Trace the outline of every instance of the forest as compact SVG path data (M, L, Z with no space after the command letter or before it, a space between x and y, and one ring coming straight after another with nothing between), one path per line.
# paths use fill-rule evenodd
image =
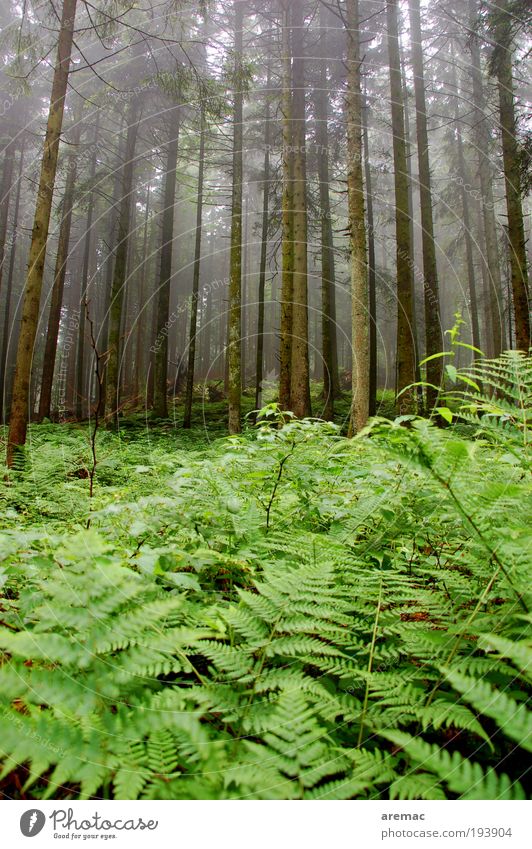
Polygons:
M532 648L532 364L529 269L532 263L532 6L525 0L39 0L3 0L0 16L0 795L3 800L523 800L530 797Z

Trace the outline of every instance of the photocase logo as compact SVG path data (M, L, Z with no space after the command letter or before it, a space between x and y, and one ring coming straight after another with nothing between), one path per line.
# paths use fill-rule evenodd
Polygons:
M27 837L33 837L40 833L44 826L46 821L46 818L43 812L37 809L32 809L25 812L20 819L20 828L23 835Z

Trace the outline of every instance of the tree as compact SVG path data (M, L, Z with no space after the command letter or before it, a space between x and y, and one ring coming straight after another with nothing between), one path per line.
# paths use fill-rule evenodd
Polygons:
M154 391L154 413L159 417L164 418L168 417L167 390L168 346L168 328L170 296L170 287L172 275L172 255L177 161L180 124L180 94L177 95L178 104L171 107L169 111L169 123L166 165L165 164L162 238L160 256L160 269L157 308L157 340L155 358Z
M297 417L311 416L308 336L308 287L307 232L306 163L305 73L304 42L304 0L293 0L292 5L293 88L292 113L293 150L293 286L290 408Z
M291 406L291 373L293 326L294 227L293 199L294 179L294 146L292 116L292 70L291 47L291 20L290 7L286 0L281 0L282 62L282 96L281 100L283 148L282 159L283 186L282 191L282 270L280 343L279 356L280 364L279 387L279 404L283 410L289 410Z
M425 326L425 357L430 358L426 365L427 380L426 403L429 410L434 406L438 393L442 377L442 359L436 355L443 350L440 314L439 291L434 228L426 103L422 35L420 9L420 0L409 0L412 61L416 109L416 127L421 217L424 288Z
M183 427L190 428L191 423L195 365L199 288L201 255L202 233L202 217L203 205L205 142L205 103L202 96L200 107L200 130L199 153L196 211L195 242L190 322L188 359L186 381L185 409L184 414Z
M415 379L415 350L413 332L413 312L411 278L413 262L409 217L408 186L403 95L401 80L401 69L399 45L397 0L387 0L386 6L387 16L387 37L390 81L395 197L396 263L397 287L397 352L396 357L397 379L397 393L401 395L400 408L402 413L413 412L415 404L413 391L407 389Z
M132 96L128 109L126 143L121 175L121 198L119 215L114 268L110 293L109 319L105 373L105 407L108 424L112 426L118 425L118 415L120 402L119 393L119 370L120 336L125 289L131 214L131 199L135 160L135 149L139 123L140 105L138 97Z
M11 468L17 450L25 444L29 412L31 365L37 329L47 243L58 157L59 143L63 120L64 106L69 74L77 0L63 0L56 60L48 116L30 250L16 362L7 449L7 463Z
M244 80L242 55L243 45L243 0L234 0L233 5L234 23L233 116L233 155L232 178L231 229L229 301L228 362L229 434L241 433L241 390L242 386L241 361L242 251L242 207L243 159L243 94Z
M516 345L518 349L528 352L531 343L530 334L530 316L528 298L528 279L526 246L523 215L520 164L520 153L517 135L517 129L512 62L513 23L509 0L495 0L491 17L492 31L496 44L491 55L491 68L497 79L500 127L502 139L503 162L508 226L509 256L515 320Z
M268 237L270 177L270 148L271 128L270 105L271 66L268 62L266 84L265 101L266 105L264 123L264 154L263 177L263 197L262 216L261 249L259 271L258 300L257 329L256 366L255 383L255 409L257 410L261 402L261 397L264 363L264 332L266 272Z
M348 194L352 315L352 338L353 358L352 381L352 400L350 424L350 433L356 433L366 425L369 413L369 309L363 171L363 119L362 110L360 40L358 0L347 0L347 13L348 57L346 108L348 169Z
M75 119L71 142L74 147L69 153L65 188L62 204L62 215L60 226L53 285L51 295L44 355L38 419L50 418L53 379L54 373L58 338L69 247L75 185L77 170L77 148L80 139L81 127L79 120Z

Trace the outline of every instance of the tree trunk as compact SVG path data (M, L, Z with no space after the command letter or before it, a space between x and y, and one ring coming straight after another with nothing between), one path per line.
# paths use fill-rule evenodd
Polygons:
M165 174L164 198L159 286L157 305L157 330L154 383L154 412L159 417L164 418L168 417L167 390L168 354L168 327L170 296L170 287L172 272L172 256L176 183L176 173L180 123L180 107L176 106L171 109L169 136Z
M351 415L349 429L350 434L358 432L366 425L369 413L369 311L365 216L364 203L362 130L363 123L362 108L359 16L358 0L347 0L348 52L346 109L348 157L348 204L350 247L350 266L352 309L352 346L353 354Z
M366 100L363 109L363 129L364 163L368 234L368 291L369 327L369 395L368 403L370 416L374 416L376 412L377 392L377 326L376 303L376 269L374 216L368 133L368 105Z
M320 66L320 77L319 84L315 91L316 138L321 222L321 262L322 268L321 299L323 378L324 408L322 414L325 419L332 420L334 411L334 400L339 394L338 359L336 325L336 284L334 247L330 197L329 143L328 132L328 93L329 89L327 35L324 7L320 6L319 58Z
M142 255L138 284L138 309L136 331L135 356L134 382L133 387L135 399L139 399L140 393L140 381L145 372L145 362L144 351L148 344L148 336L145 332L147 323L146 318L147 313L146 306L146 267L149 262L148 247L148 235L150 219L150 200L151 184L148 183L147 188L143 230Z
M437 268L436 249L434 238L433 209L431 183L425 87L420 9L420 0L409 0L412 64L414 75L414 87L416 110L416 131L418 158L424 283L425 343L425 357L434 356L443 350ZM440 387L442 378L442 359L437 357L426 364L427 381L430 385L426 388L426 406L429 411L433 408L436 402L438 391L432 387Z
M291 408L296 417L311 416L308 332L308 285L307 230L306 167L306 122L305 113L304 0L292 0L293 90L293 138L294 160L293 203L293 230L294 252L292 326L291 384L290 388Z
M233 126L233 158L230 263L228 350L228 384L229 434L241 433L241 393L242 385L241 362L241 311L242 289L242 194L243 172L243 75L242 60L243 38L243 6L241 0L234 0L234 83Z
M465 249L466 253L466 265L468 281L470 308L472 343L475 347L480 349L480 338L474 260L471 233L471 220L467 194L465 186L468 185L466 163L463 148L463 141L458 102L459 98L455 97L454 116L456 128L458 171L461 186L460 190ZM454 90L459 94L459 88L453 51L452 78Z
M77 160L81 126L79 120L75 122L72 137L73 150L69 152L68 168L62 207L62 216L60 227L53 286L52 288L45 346L38 417L40 421L45 418L50 418L52 389L62 305L67 262L68 258L74 193L77 174Z
M76 378L76 419L81 420L84 412L83 405L86 393L85 380L85 359L84 355L86 330L85 325L86 311L85 302L87 298L87 293L92 240L92 229L94 200L93 185L96 171L97 147L99 131L100 112L98 109L94 134L94 150L91 160L89 175L90 185L87 215L84 233L85 240L81 283L80 316L77 353ZM90 411L90 397L87 404Z
M530 316L528 300L528 274L522 203L522 195L520 171L520 153L516 133L516 121L512 67L511 24L511 15L506 0L497 0L494 5L494 13L497 17L497 23L495 28L496 54L494 61L498 85L500 126L501 130L508 227L508 236L510 248L511 280L514 308L516 345L517 349L528 352L531 343L530 336Z
M269 206L270 158L270 138L271 134L270 101L271 67L268 62L266 86L266 103L264 123L264 142L263 197L261 247L259 271L256 360L255 391L255 410L259 410L262 405L262 387L264 368L264 333L266 272L268 237Z
M505 332L504 323L504 307L502 293L502 283L492 185L493 179L493 171L490 161L490 129L486 115L486 99L482 76L479 41L475 31L477 16L477 0L469 0L471 34L469 41L472 59L470 67L473 85L473 100L472 105L475 110L473 125L475 142L478 156L478 170L482 203L482 211L485 247L485 264L489 278L489 324L487 329L491 331L487 354L496 358L502 351Z
M5 257L5 248L7 241L7 229L9 205L13 179L13 171L16 145L14 140L10 140L5 147L3 163L2 180L0 191L0 290L1 292Z
M282 99L281 103L283 148L282 159L283 184L282 201L282 274L281 297L280 340L279 356L280 364L279 387L279 405L282 410L289 410L291 406L291 371L293 328L293 316L294 220L293 211L294 147L292 116L292 80L290 26L291 20L290 7L286 1L282 3Z
M19 169L13 219L13 231L7 279L4 320L0 366L0 423L4 423L4 414L7 410L8 378L9 341L14 334L14 327L10 328L10 314L16 253L21 190L24 164L24 146L21 146Z
M401 413L412 413L415 409L415 394L413 389L404 389L415 381L415 353L413 329L413 311L411 282L412 256L412 249L408 208L408 186L403 96L402 92L400 54L399 48L397 0L387 0L387 37L389 58L395 194L397 302L397 392L401 394L399 405Z
M203 193L204 177L205 135L205 106L202 98L200 110L200 133L196 215L195 245L190 323L188 359L186 381L186 391L183 427L187 429L191 427L192 406L197 339L197 326L200 270L202 235Z
M54 73L34 221L25 288L14 381L7 452L7 463L11 468L17 449L25 444L29 411L31 370L33 351L37 330L47 242L49 229L61 131L72 47L76 0L64 0L59 34L57 57Z
M131 197L135 162L134 158L139 119L139 106L137 98L133 98L128 109L128 122L125 155L122 172L121 201L118 226L116 255L110 295L109 320L107 351L105 398L105 407L108 424L115 427L118 423L119 399L119 364L120 338L124 297L131 214Z

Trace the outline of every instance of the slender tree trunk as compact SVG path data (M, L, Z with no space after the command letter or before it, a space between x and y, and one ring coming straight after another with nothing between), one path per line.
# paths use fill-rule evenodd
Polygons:
M270 157L270 140L271 134L270 101L271 69L269 62L267 71L264 128L263 205L262 214L261 251L259 270L256 360L255 391L255 411L262 407L262 388L264 364L264 333L266 272L268 237L269 207Z
M4 320L0 366L0 422L4 423L4 413L7 409L8 374L9 342L14 330L10 325L10 316L17 243L19 211L24 162L24 145L20 150L19 169L13 219L13 231L7 279Z
M458 170L461 186L460 190L465 249L466 253L466 265L468 281L471 323L472 343L475 347L480 349L480 337L473 249L471 233L471 223L468 199L465 187L468 183L466 163L464 154L461 121L457 97L455 98L454 115L456 130ZM453 52L452 75L454 90L459 93L458 81Z
M85 228L85 237L81 285L80 317L77 352L76 379L76 418L81 421L84 412L83 405L86 393L85 378L85 326L86 312L85 303L87 296L92 240L92 230L94 199L93 185L96 171L97 147L99 132L100 111L98 109L94 134L94 149L91 160L89 175L90 185L87 214ZM90 397L87 404L90 410Z
M291 369L291 409L296 416L301 418L311 415L309 360L308 295L306 166L305 72L304 43L305 22L304 13L304 0L292 0L293 88L293 135L294 145L293 220L294 259L292 324L293 328Z
M376 303L376 268L375 245L375 233L373 203L372 185L369 150L368 129L368 105L366 100L363 109L364 174L365 180L368 234L368 287L369 331L369 396L368 403L370 416L374 416L376 412L377 392L377 326Z
M401 44L401 38L399 44L402 73L402 86L404 109L405 133L405 144L408 188L408 209L410 236L410 243L412 247L412 258L410 280L412 299L412 329L415 363L415 378L418 385L416 389L416 398L419 411L423 408L423 389L421 385L421 374L419 365L420 355L420 348L418 324L418 313L416 292L415 253L414 222L414 208L412 180L412 161L409 102L404 59L402 55Z
M403 95L402 93L400 54L399 45L397 0L387 0L387 35L389 59L393 146L396 222L397 325L397 390L401 395L399 405L402 413L414 412L415 406L415 395L412 389L404 392L405 388L414 382L416 369L413 327L413 312L411 278L412 258L412 249L408 208L408 186Z
M2 176L2 181L0 189L0 290L1 292L5 257L5 248L7 241L7 228L9 207L13 178L13 173L16 145L14 140L10 140L5 147L4 154Z
M418 158L424 282L425 344L425 357L432 357L443 350L440 313L439 290L434 229L427 118L420 7L420 0L409 0L412 60L416 109L416 131ZM439 392L431 386L440 387L442 378L442 359L438 357L426 363L427 382L433 385L426 388L426 404L428 411L434 407Z
M349 430L350 434L358 432L366 425L369 413L369 381L370 373L369 350L369 303L363 173L363 150L362 146L363 130L359 17L359 0L347 0L348 52L346 112L348 156L348 195L352 313L352 341L353 357L352 380L352 404Z
M234 72L233 135L233 155L230 268L229 301L228 372L229 434L241 433L241 402L242 380L241 364L242 272L242 195L243 173L243 74L242 61L243 39L243 4L238 0L234 0L234 55L235 59Z
M146 268L150 258L148 255L148 236L150 217L150 200L151 184L148 182L146 197L144 220L142 250L142 258L138 283L138 293L139 299L136 329L135 358L134 381L134 397L139 400L141 378L145 373L145 363L144 350L147 345L148 334L144 332L146 328Z
M332 420L334 411L334 398L338 395L339 385L337 364L336 333L336 317L333 313L333 302L335 306L335 262L329 190L330 179L329 170L328 135L328 82L326 25L324 10L320 5L319 59L320 67L320 79L314 93L316 123L315 128L320 204L321 230L321 330L323 373L323 392L324 404L322 415L325 420Z
M74 190L76 184L78 147L80 138L81 124L76 120L72 135L72 142L74 149L70 151L69 155L67 175L62 206L62 216L60 227L53 286L51 296L44 355L38 418L41 422L43 418L50 418L52 389L58 338L68 255L72 217Z
M168 417L167 390L168 364L168 325L170 298L170 287L172 272L172 255L176 182L176 175L180 122L180 107L176 106L171 109L169 136L165 174L165 179L162 236L157 314L157 339L155 359L154 392L154 412L159 417L164 418Z
M279 404L282 410L291 410L291 399L290 395L293 328L294 219L293 210L294 168L294 145L292 115L292 77L290 9L287 0L282 1L282 58L283 62L282 81L282 97L281 108L283 121L282 126L283 148L282 164L283 176L282 209L282 275L281 298L280 341L279 357L280 363L279 390Z
M511 281L514 309L516 345L517 349L528 352L531 343L530 334L530 320L526 247L522 203L522 195L520 171L520 155L516 132L516 123L512 60L511 14L506 0L497 0L494 4L494 14L498 17L495 29L496 44L494 62L498 86L500 127L501 127L503 159L508 225L508 236L510 248Z
M478 170L482 203L482 211L486 257L485 263L489 277L489 313L490 319L488 327L491 337L487 353L496 358L502 351L505 332L504 323L504 307L502 293L502 283L492 185L493 179L493 171L490 161L490 129L486 114L486 99L482 75L479 40L475 32L477 17L477 0L469 0L471 36L469 40L472 61L470 66L473 85L474 135L478 158Z
M119 367L120 337L126 277L128 249L130 234L131 206L131 197L135 162L134 158L139 119L139 104L137 98L133 98L129 106L125 156L122 173L121 201L118 225L117 244L113 276L110 295L108 340L107 347L107 360L105 374L105 407L108 424L115 427L118 423L119 399Z
M202 98L200 109L200 133L196 215L195 248L194 259L189 338L188 361L187 368L185 406L183 428L191 428L192 405L197 341L198 306L199 291L202 233L203 198L204 174L205 138L205 106Z
M76 7L76 0L64 0L58 42L57 60L55 66L34 221L25 289L14 381L7 452L7 465L12 466L15 453L19 447L25 445L29 411L31 370L34 346L37 330L46 251L58 157L58 152L70 63Z

